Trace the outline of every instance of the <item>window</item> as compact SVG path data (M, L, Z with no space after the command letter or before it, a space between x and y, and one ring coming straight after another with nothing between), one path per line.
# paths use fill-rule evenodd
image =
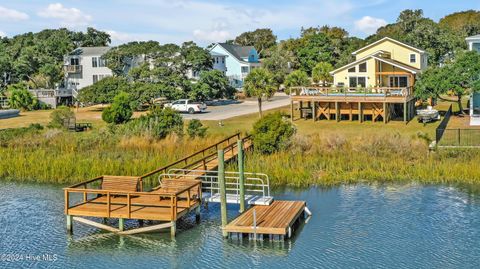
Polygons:
M248 73L249 71L249 67L247 66L242 66L241 68L241 72L244 73Z
M416 54L410 54L410 63L416 63Z
M367 64L366 62L359 65L359 72L363 72L361 73L367 72Z
M94 83L98 82L98 75L93 75L93 83Z
M390 87L408 87L408 80L407 76L391 76L390 78L389 76Z
M349 77L349 87L351 88L362 87L366 87L366 77Z
M225 62L225 58L223 56L222 58L222 64L226 63Z
M92 57L92 67L98 67L98 57Z
M101 56L98 60L98 66L101 67L105 67L106 65L106 60L103 58Z
M480 52L480 43L473 43L472 46L472 50L475 51Z
M350 68L348 70L349 73L355 73L356 72L356 68L354 67Z
M72 65L77 65L75 66L79 65L79 59L77 58L71 58L70 61L71 66Z
M218 65L219 61L218 57L214 58L216 59L216 62Z

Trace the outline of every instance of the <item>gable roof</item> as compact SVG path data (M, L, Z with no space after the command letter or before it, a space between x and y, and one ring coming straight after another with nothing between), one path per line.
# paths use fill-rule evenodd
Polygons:
M81 47L77 48L71 52L70 53L69 55L93 56L97 56L102 55L109 51L112 48L105 46L103 47Z
M220 46L224 49L235 58L240 61L243 61L244 58L248 58L251 50L255 50L256 49L252 46L241 46L233 44L221 43L216 44Z
M373 58L377 60L394 66L412 73L415 74L421 72L421 70L412 67L399 62L391 59L384 58L379 56L382 52L383 51L378 51L378 52L368 55L351 63L348 64L334 70L329 73L333 75L339 71L340 71L358 64L371 58Z
M466 38L467 41L474 40L480 40L480 34L472 36Z
M425 51L414 47L410 45L406 44L394 39L387 37L385 37L381 39L368 45L353 52L352 55L355 55L362 51L363 51L379 44L385 41L391 41L391 42L411 49L416 51L420 53L425 53Z

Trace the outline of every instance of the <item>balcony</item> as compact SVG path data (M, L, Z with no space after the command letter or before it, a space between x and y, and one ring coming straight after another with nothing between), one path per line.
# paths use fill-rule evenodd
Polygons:
M69 74L74 74L81 73L82 71L82 65L64 65L64 71Z

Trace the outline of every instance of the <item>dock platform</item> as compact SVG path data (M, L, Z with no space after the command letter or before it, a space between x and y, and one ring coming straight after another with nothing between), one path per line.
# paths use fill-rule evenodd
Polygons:
M302 218L303 220L306 209L306 203L303 201L274 201L273 203L267 206L259 205L255 205L243 213L227 225L224 229L231 238L235 234L239 237L249 236L250 238L261 239L268 237L271 239L277 237L281 240L291 237L293 231Z

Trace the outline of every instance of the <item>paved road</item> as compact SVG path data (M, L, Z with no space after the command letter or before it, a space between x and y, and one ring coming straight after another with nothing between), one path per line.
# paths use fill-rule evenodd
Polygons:
M191 114L182 114L185 119L213 120L223 120L234 117L258 112L258 104L256 100L247 100L240 103L230 104L224 105L208 106L207 111L203 113L190 115ZM278 93L271 100L262 102L262 107L263 111L264 111L281 107L286 106L290 104L290 99L288 95Z

